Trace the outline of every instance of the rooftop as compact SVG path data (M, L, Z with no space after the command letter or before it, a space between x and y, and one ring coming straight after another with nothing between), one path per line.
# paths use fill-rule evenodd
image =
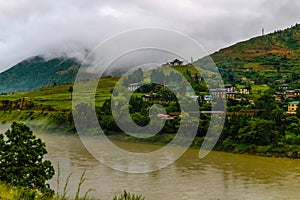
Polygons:
M290 102L286 103L288 104L299 104L300 102L300 101L292 101Z

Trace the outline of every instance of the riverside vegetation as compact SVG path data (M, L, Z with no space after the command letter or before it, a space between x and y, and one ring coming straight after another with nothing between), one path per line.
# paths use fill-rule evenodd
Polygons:
M248 94L238 94L237 99L227 99L227 108L228 114L226 118L222 134L214 150L225 151L239 153L246 153L267 156L275 156L295 158L300 157L300 137L298 134L300 129L299 120L300 115L298 109L296 115L287 115L287 102L293 100L300 100L299 96L297 96L279 101L275 101L274 96L280 83L274 82L267 85L252 85L252 91ZM164 106L168 115L172 115L172 119L166 121L165 125L161 131L156 135L147 139L137 139L129 136L123 133L116 124L111 113L111 93L113 88L120 78L117 77L108 77L100 80L101 88L97 88L96 101L96 110L100 125L108 136L116 140L165 144L173 138L180 124L180 106L174 94L166 87L161 84L146 84L134 92L130 100L130 112L132 120L139 125L144 126L149 123L150 118L148 117L149 109L152 105L158 103ZM4 123L15 120L34 122L33 125L47 131L60 130L63 132L71 134L76 132L71 111L71 99L70 88L73 85L54 85L30 92L23 92L0 96L0 109L1 115L0 120ZM190 82L199 98L198 99L200 111L210 110L212 104L203 100L208 91L205 82L198 78L202 75L192 74L192 66L178 66L184 77ZM197 132L197 136L192 145L195 148L199 148L206 133L210 120L210 115L201 113L199 121L199 127ZM161 81L167 80L170 75L165 75L158 69L151 72L161 74L153 76L148 71L148 78L160 77ZM85 103L77 106L76 112L84 111L87 113L93 109ZM292 84L298 85L297 77L289 76L285 78ZM89 116L87 115L82 119L87 121L86 125L89 127L95 126L90 123ZM156 94L155 98L150 100L145 98L145 94ZM82 87L89 87L89 83L84 83ZM186 98L186 101L192 101L192 98ZM249 101L250 98L253 102Z

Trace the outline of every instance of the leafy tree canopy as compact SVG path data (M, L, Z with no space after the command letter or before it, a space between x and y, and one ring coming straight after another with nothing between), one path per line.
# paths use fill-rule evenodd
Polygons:
M13 122L10 130L7 130L4 134L0 134L0 180L8 183L13 185L31 188L49 189L49 184L46 184L46 181L52 178L55 172L53 167L50 161L46 160L44 162L43 157L47 152L46 147L42 140L36 137L30 129L30 128L25 125L26 124Z

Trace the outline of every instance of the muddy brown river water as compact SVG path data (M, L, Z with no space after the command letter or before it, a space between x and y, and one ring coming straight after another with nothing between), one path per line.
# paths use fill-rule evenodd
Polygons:
M102 164L98 161L86 150L77 137L53 134L40 134L39 136L46 143L48 151L46 158L51 160L56 169L59 162L60 166L61 175L60 180L60 191L62 190L67 176L72 172L68 193L71 198L75 194L78 182L83 171L86 170L86 176L87 180L82 187L82 194L88 189L92 188L96 190L89 194L97 199L110 200L115 194L119 194L125 189L131 192L144 195L149 200L200 200L211 199L232 200L239 199L268 200L279 199L295 200L300 199L300 160L292 160L284 158L272 158L244 155L232 154L220 152L211 152L208 156L203 159L198 159L198 150L192 149L188 150L182 157L171 165L163 169L151 173L139 174L130 174L114 170ZM141 144L136 144L121 142L116 142L117 145L123 148L131 148L142 152L155 150L160 147L155 145ZM53 189L57 188L57 174L50 182Z

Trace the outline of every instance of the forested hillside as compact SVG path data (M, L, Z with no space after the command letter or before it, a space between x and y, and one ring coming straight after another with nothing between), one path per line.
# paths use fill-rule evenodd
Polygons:
M249 40L241 42L229 47L222 49L219 51L212 54L211 57L217 65L225 82L233 84L239 83L243 79L251 80L256 84L266 84L282 78L288 78L294 76L296 79L300 73L300 25L296 24L296 25L284 30L279 30L272 33L253 38ZM197 61L198 65L203 61L203 58Z
M43 87L43 86L67 83L71 83L73 82L80 65L80 64L76 59L68 58L56 58L47 60L40 56L36 56L23 61L4 72L0 74L0 93L5 93L23 91L29 91Z

